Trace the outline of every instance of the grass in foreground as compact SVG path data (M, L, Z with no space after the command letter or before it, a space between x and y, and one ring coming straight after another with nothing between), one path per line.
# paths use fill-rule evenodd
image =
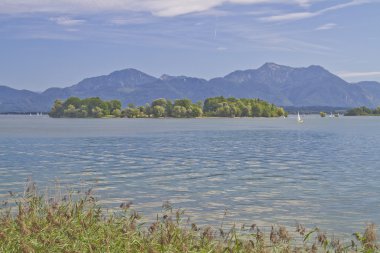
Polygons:
M96 202L90 191L80 196L67 195L61 199L53 198L49 199L28 190L23 198L19 198L16 204L11 207L7 203L2 207L0 219L0 252L21 252L25 253L40 252L64 252L68 253L81 252L146 252L150 253L163 252L258 252L368 252L379 252L374 224L368 225L363 234L355 233L350 243L344 244L337 240L329 238L316 228L308 231L301 225L297 226L296 231L302 238L301 242L296 242L285 227L272 227L272 231L265 235L255 224L244 230L233 227L227 231L222 226L217 229L210 227L199 228L187 220L183 220L183 211L179 210L175 211L168 205L164 206L162 214L151 224L144 224L139 214L130 209L130 203L120 204L120 211L110 214L105 212Z

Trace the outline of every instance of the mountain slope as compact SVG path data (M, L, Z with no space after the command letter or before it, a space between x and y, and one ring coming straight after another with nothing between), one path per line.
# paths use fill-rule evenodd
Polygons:
M380 83L374 82L363 82L351 84L331 73L322 67L313 65L305 68L295 68L271 63L267 63L257 69L241 70L232 72L225 76L207 80L193 77L164 75L158 78L149 75L135 69L128 69L112 72L111 74L85 79L77 84L64 88L49 88L41 94L29 91L12 89L4 86L0 86L0 112L15 112L48 111L55 99L64 99L71 96L86 97L100 97L104 99L118 99L122 101L124 106L129 103L133 103L141 105L161 97L171 99L188 98L194 101L202 100L208 97L219 96L226 96L258 98L283 106L318 106L351 107L362 106L375 107L380 105Z
M0 113L9 112L41 112L49 110L50 106L49 101L46 101L40 94L26 90L18 90L10 88L6 86L0 86Z
M352 85L360 87L366 97L371 103L372 105L376 106L380 106L380 83L372 81L363 81Z
M148 75L142 72L135 69L124 69L126 70L115 71L110 74L91 78L87 78L77 84L67 88L62 89L56 88L46 90L42 95L45 96L51 96L53 93L55 97L65 97L74 95L80 97L94 97L98 96L107 99L116 99L114 98L122 99L124 95L129 93L133 91L143 84L149 83L159 80L156 78Z

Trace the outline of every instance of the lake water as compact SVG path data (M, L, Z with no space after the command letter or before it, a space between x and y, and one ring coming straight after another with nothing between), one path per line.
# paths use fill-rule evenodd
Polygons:
M169 201L176 207L185 209L194 220L201 223L220 224L225 208L227 212L226 220L231 222L266 225L271 224L294 225L297 221L310 226L315 224L325 230L340 233L349 233L361 230L368 221L380 224L380 117L356 117L322 118L315 116L306 116L304 124L297 124L295 117L272 119L75 119L51 119L47 117L19 116L0 116L0 200L8 197L8 191L22 192L26 179L31 176L40 189L57 185L86 190L92 187L103 205L112 208L128 200L133 201L133 206L146 216L154 218L164 201Z

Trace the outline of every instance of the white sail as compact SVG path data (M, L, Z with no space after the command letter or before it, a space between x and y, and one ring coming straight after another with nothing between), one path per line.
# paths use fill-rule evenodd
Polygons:
M298 111L298 115L297 119L298 123L303 123L303 120L300 116L299 112Z

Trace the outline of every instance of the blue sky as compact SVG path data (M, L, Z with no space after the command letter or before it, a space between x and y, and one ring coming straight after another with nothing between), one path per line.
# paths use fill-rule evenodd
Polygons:
M272 62L297 67L320 65L347 80L353 82L361 80L380 80L380 0L183 0L0 0L0 84L22 89L41 91L52 86L63 87L75 84L84 78L106 74L115 70L127 68L135 68L152 75L159 76L163 74L196 76L208 79L217 76L223 76L234 70L256 68L267 62Z

